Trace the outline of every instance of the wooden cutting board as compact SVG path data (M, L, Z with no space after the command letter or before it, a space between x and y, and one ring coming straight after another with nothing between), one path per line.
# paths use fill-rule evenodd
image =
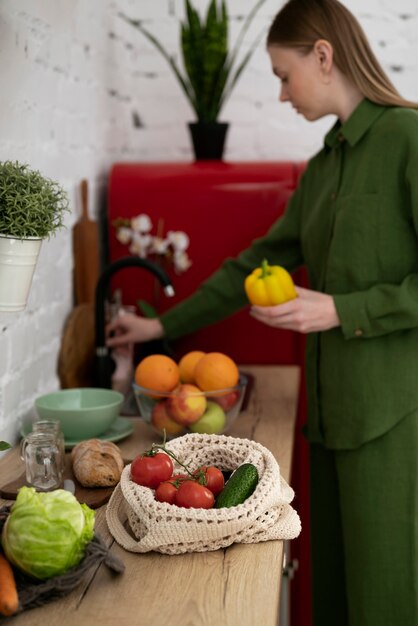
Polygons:
M61 389L93 386L94 370L93 372L95 338L94 300L96 286L99 274L99 251L97 223L88 218L88 183L84 178L80 185L82 204L82 214L80 219L75 225L73 231L74 281L75 307L67 318L64 328L58 360L58 374Z
M93 304L89 303L84 303L75 307L67 319L64 328L58 360L58 373L61 389L67 389L94 386L93 382L94 372L93 372L95 340L95 325Z
M69 479L73 480L75 485L75 496L80 503L86 503L91 509L96 509L108 502L115 487L107 487L85 488L78 482L73 473L72 468L71 458L70 454L66 454L66 467L64 473L64 480ZM25 471L22 471L22 474L16 479L0 487L0 496L11 501L16 499L18 490L23 486L30 486L26 481ZM125 461L126 464L131 461Z
M88 184L87 180L83 179L80 186L81 194L82 213L80 218L73 228L74 279L75 301L76 305L94 301L95 290L99 275L99 247L97 222L89 219L88 210Z

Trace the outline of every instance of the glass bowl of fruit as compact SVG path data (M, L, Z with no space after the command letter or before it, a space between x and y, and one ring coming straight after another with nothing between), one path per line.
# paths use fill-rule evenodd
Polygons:
M234 361L222 353L204 353L195 351L186 355L177 363L169 357L162 355L151 355L142 360L136 368L133 389L139 411L140 417L162 436L165 430L168 439L190 432L212 434L226 433L239 414L242 406L248 381L247 377L240 373ZM195 360L195 367L186 367Z

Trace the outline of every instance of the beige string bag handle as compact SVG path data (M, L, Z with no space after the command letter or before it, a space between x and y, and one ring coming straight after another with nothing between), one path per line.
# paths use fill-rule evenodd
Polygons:
M271 452L263 446L253 441L221 435L188 434L167 443L167 447L192 471L203 465L214 465L224 471L234 470L244 463L251 463L258 468L259 482L253 494L238 506L216 509L188 509L155 501L154 490L138 485L130 480L130 465L125 467L119 484L113 493L106 510L106 517L109 530L117 542L128 551L141 553L153 551L169 554L209 551L227 547L233 543L253 543L275 539L281 540L295 538L300 533L301 527L299 516L290 505L295 493L281 476L279 466ZM179 472L183 469L176 463L174 472Z

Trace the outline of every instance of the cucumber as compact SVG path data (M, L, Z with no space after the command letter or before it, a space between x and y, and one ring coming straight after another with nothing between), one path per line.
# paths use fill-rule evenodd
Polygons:
M258 483L259 478L257 469L253 464L245 463L235 470L216 499L215 508L230 507L236 506L243 503L254 491Z

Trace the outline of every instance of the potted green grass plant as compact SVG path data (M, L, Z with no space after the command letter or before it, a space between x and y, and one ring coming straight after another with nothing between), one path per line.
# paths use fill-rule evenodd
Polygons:
M229 18L225 0L210 0L205 19L201 19L198 12L192 6L190 0L185 0L185 21L181 23L181 50L184 72L152 33L144 27L141 20L136 20L120 14L122 18L140 31L159 51L170 65L184 93L196 115L197 121L189 124L196 159L221 159L228 125L218 121L221 110L230 95L240 76L247 65L263 33L256 38L243 56L239 60L239 52L246 33L255 15L265 0L258 0L244 21L233 48L229 49L228 32Z
M0 311L14 312L23 310L26 305L34 272L42 241L63 226L64 213L68 210L68 200L65 192L58 183L42 176L38 171L31 170L28 165L10 161L0 162Z

